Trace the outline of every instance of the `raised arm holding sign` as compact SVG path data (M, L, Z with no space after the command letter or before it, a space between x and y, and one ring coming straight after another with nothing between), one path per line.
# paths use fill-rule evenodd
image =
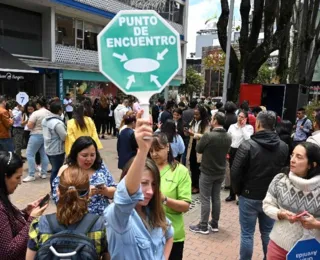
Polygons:
M181 54L180 37L179 33L166 22L157 12L150 10L131 10L129 11L120 11L102 31L98 36L99 68L101 72L126 94L135 96L139 100L141 108L145 111L149 111L149 100L153 94L159 93L166 87L181 68ZM148 113L143 113L144 117L148 117Z

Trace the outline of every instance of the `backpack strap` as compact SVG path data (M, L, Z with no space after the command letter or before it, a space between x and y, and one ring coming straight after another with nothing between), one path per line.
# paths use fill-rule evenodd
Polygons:
M93 214L87 213L77 226L75 230L76 231L80 233L86 234L89 233L89 232L100 217L100 216Z
M51 229L51 234L55 234L62 231L67 229L68 228L58 223L58 221L56 217L56 213L52 213L54 214L45 215L44 217L46 218L49 225L50 231Z
M76 227L74 230L79 233L83 234L87 234L92 228L100 216L88 213L84 217ZM46 220L47 219L49 225L50 231L51 229L51 234L55 234L60 232L64 230L68 230L68 227L65 226L58 223L55 212L54 214L45 215Z
M308 120L307 116L302 122L301 126L304 126L307 120Z

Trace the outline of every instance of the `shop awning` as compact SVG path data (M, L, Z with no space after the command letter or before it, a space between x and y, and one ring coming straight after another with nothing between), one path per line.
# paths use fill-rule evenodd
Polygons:
M39 73L39 72L18 59L0 47L0 72L6 72L25 73Z

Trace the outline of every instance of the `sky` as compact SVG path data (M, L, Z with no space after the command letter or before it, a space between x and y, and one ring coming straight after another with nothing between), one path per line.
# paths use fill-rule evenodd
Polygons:
M195 52L196 42L196 32L202 29L205 29L205 21L214 16L215 14L218 18L220 16L221 12L220 0L189 0L189 5L188 28L188 32L187 57L190 57L190 52ZM239 10L241 0L235 0L235 20L239 20L240 15Z

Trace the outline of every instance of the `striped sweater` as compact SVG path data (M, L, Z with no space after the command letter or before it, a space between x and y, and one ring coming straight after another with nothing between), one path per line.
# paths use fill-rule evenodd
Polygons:
M282 248L288 251L293 247L298 240L302 238L304 234L304 230L300 222L296 222L292 224L287 220L279 220L277 216L278 212L282 209L289 211L296 214L306 210L316 218L320 219L320 175L314 177L308 180L299 177L290 171L289 175L281 173L275 176L269 187L267 194L263 202L263 210L267 215L276 221L269 238ZM320 242L320 230L311 230L311 232Z

